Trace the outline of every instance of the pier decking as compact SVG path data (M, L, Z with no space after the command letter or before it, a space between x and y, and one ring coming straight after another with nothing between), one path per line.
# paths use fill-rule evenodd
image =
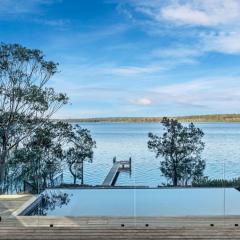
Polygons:
M113 159L113 165L105 179L102 184L104 186L114 186L115 181L116 182L118 175L121 171L131 171L131 159L130 157L128 161L116 161L116 157L114 158Z

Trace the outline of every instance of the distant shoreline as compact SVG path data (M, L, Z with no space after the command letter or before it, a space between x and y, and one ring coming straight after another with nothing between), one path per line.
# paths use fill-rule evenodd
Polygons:
M134 123L155 122L159 122L161 121L163 117L106 117L104 118L84 118L54 119L54 121L55 121L59 120L67 122L119 122ZM171 118L176 119L180 121L181 122L240 122L240 114L211 114L207 115L196 115L186 116L168 117Z

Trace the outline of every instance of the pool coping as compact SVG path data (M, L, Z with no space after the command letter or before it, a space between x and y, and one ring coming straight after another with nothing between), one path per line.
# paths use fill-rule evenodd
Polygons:
M35 195L33 196L28 200L20 207L11 214L12 217L17 217L23 215L25 211L29 211L29 209L35 207L39 202L41 198L40 199L40 195Z
M110 228L114 227L121 228L143 227L147 225L147 226L151 228L158 227L194 227L225 226L240 226L240 216L226 216L228 217L220 216L206 216L198 217L200 216L170 217L111 217L82 217L44 216L19 216L15 218L14 222L16 222L22 226L29 227L76 227L85 229L92 228Z

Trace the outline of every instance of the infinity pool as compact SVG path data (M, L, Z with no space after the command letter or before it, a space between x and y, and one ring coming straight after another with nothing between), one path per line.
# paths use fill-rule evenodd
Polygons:
M178 189L174 188L160 189L153 189L53 189L45 191L42 195L43 197L38 207L33 208L25 215L69 216L143 216L201 216L240 215L240 192L233 188L198 188Z

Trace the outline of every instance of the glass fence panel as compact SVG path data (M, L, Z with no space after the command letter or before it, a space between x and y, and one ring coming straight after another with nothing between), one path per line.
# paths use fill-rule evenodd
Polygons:
M97 145L92 159L81 162L77 160L75 166L71 169L71 162L67 162L65 157L61 159L31 158L23 157L20 153L1 166L4 171L4 177L1 183L1 204L7 207L6 200L3 204L3 196L8 194L13 198L22 198L15 207L19 215L29 215L28 224L43 226L57 225L102 224L113 223L120 227L132 225L148 226L153 225L168 225L175 218L183 219L177 223L183 226L188 225L190 220L183 217L188 216L198 220L207 216L206 220L201 222L209 225L223 223L227 224L231 216L237 217L230 224L239 224L238 217L240 213L239 202L240 198L239 189L239 168L238 163L239 149L237 145L240 134L240 123L195 123L194 126L203 132L204 136L199 138L204 144L204 150L200 146L200 141L194 144L199 147L199 153L189 151L184 155L180 152L176 159L170 159L168 155L163 153L165 127L160 123L81 123L83 127L89 129ZM173 139L176 145L176 149L180 150L184 140L175 135ZM1 215L5 214L9 210L1 209ZM183 123L182 127L189 127L189 123ZM14 202L9 197L9 207ZM19 205L26 203L24 209Z
M226 190L226 155L227 157L226 147L232 148L230 141L226 146L226 138L232 138L230 124L210 123L196 123L192 124L166 120L163 124L157 123L145 124L151 133L145 137L144 142L147 143L144 149L144 168L142 163L139 167L139 171L143 174L138 175L138 170L134 175L135 183L141 180L146 189L135 189L135 206L136 216L140 222L140 217L144 217L145 224L151 225L156 224L160 226L187 226L195 224L211 226L219 223L223 224L226 216L226 194L232 195L236 189L230 189Z
M235 226L235 227L239 226L240 206L239 208L240 194L239 189L240 183L239 179L240 169L239 160L240 150L238 146L238 143L240 139L240 123L228 123L223 127L224 131L222 135L222 143L223 141L222 147L220 151L224 159L224 182L223 182L225 190L224 193L224 202L225 224L228 225Z

